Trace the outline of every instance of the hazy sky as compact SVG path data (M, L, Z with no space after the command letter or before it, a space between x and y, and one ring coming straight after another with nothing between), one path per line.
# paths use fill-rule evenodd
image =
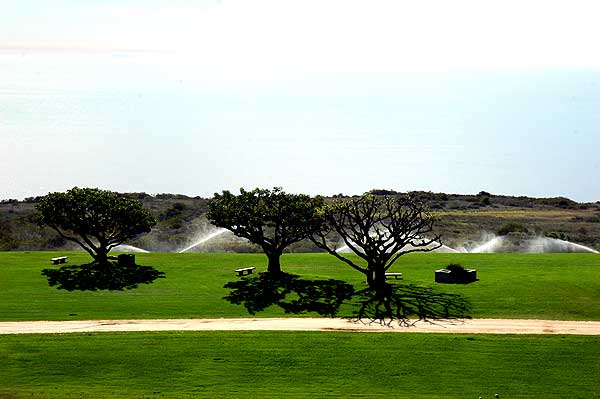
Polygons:
M224 189L283 186L287 191L314 194L358 194L373 188L473 193L483 190L501 194L541 196L567 196L580 201L600 201L600 50L600 1L446 1L283 1L246 1L20 0L3 5L0 21L0 198L20 198L81 186L99 187L120 191L168 192L207 196Z

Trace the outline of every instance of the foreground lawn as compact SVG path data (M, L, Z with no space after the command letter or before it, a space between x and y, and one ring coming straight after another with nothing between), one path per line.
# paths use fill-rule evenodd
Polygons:
M230 332L174 333L134 333L0 336L0 397L87 398L107 397L116 398L141 397L164 398L247 398L363 397L422 398L490 398L499 393L501 398L589 398L600 392L600 366L597 360L600 349L600 337L556 336L431 335L425 334L305 332Z
M121 291L64 291L48 286L46 278L40 274L42 269L53 267L48 260L58 254L51 252L34 252L28 253L2 252L0 256L0 320L43 320L94 319L247 317L248 313L243 306L233 305L222 299L229 291L223 287L227 282L240 280L232 270L251 265L257 266L257 271L265 270L266 256L259 254L139 254L135 257L139 264L152 266L165 273L166 277L148 285L140 285L137 289ZM404 273L404 282L435 287L446 292L462 294L471 302L471 317L560 319L571 320L600 320L600 256L596 254L520 254L413 254L401 258L391 270ZM325 279L332 278L347 281L359 289L364 287L363 276L327 254L287 254L282 257L282 269L306 279ZM477 269L480 281L467 285L442 285L434 283L434 270L450 263L461 263L465 266ZM68 253L70 266L89 262L89 256L81 252ZM264 317L285 316L284 312L275 306L257 314ZM352 316L354 309L346 304L340 310L339 316Z

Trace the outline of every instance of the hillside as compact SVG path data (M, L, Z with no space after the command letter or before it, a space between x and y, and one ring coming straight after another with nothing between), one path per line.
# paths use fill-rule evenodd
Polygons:
M512 197L481 192L476 195L469 195L421 192L411 192L425 203L438 218L436 226L438 232L442 235L444 243L454 248L472 247L498 233L525 232L531 236L548 236L568 240L600 250L600 203L579 203L564 197L549 198ZM155 252L175 252L193 244L203 236L216 230L205 218L208 199L175 194L150 195L145 193L126 193L125 196L141 200L145 207L153 212L159 223L150 234L139 238L129 244ZM70 243L66 242L50 229L38 227L35 222L35 204L38 198L28 198L23 201L5 200L0 203L0 250L27 250L78 249ZM259 248L226 233L192 249L192 251L231 252L257 252ZM300 242L290 248L291 252L317 252L310 242ZM393 195L398 193L388 190L371 190L375 194ZM345 197L341 194L335 197Z

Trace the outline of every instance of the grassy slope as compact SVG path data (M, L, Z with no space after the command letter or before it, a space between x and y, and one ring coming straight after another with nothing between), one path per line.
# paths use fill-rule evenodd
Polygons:
M230 317L243 317L248 315L243 307L230 304L221 298L229 292L222 288L225 283L237 279L232 270L241 266L256 265L260 271L267 262L263 254L137 254L138 263L153 266L166 273L166 278L131 291L95 292L68 292L49 287L40 272L43 268L51 267L49 259L57 253L45 252L20 253L14 252L0 253L0 320L87 319ZM515 255L499 254L415 254L401 259L390 271L403 271L407 283L433 285L433 271L453 261L477 269L480 281L466 286L435 285L442 290L464 294L472 304L471 317L499 317L600 320L600 256L592 254ZM334 278L348 281L358 287L363 287L363 276L327 254L288 254L282 258L283 269L306 278ZM89 257L83 253L69 253L69 265L89 262ZM270 308L257 316L280 316L284 313L277 308ZM352 308L342 307L340 316L352 315Z
M442 335L378 333L228 332L174 333L136 333L0 336L0 397L88 398L105 397L228 398L232 397L291 398L318 397L473 398L481 397L490 398L497 392L504 398L594 398L600 390L600 366L596 358L600 350L600 337L558 336Z

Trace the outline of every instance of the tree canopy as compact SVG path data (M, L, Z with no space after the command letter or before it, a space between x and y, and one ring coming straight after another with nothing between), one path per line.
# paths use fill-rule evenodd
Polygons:
M336 200L320 209L319 216L321 228L313 230L311 237L316 246L325 250L351 267L367 276L367 281L372 288L383 287L385 283L385 273L402 255L413 252L422 252L431 251L441 246L440 237L433 232L434 217L427 213L423 204L408 195L388 196L377 196L370 193L359 197L342 200ZM348 248L366 262L366 266L361 265L340 252L337 243L332 243L331 238L337 234Z
M311 232L310 224L314 219L317 207L321 205L323 200L319 197L313 198L304 194L287 194L280 187L272 190L257 188L251 191L247 191L242 188L238 196L228 191L224 191L220 194L215 194L214 198L209 202L209 210L207 216L210 222L216 226L227 229L237 236L245 238L261 247L268 258L268 272L275 274L281 274L280 258L285 248L294 243L307 238Z
M91 255L96 263L103 264L108 264L108 254L112 248L143 233L148 233L157 222L149 211L145 209L140 201L126 198L114 192L92 188L75 188L67 191L50 193L41 199L36 208L39 213L38 223L52 228L62 237L78 244Z

